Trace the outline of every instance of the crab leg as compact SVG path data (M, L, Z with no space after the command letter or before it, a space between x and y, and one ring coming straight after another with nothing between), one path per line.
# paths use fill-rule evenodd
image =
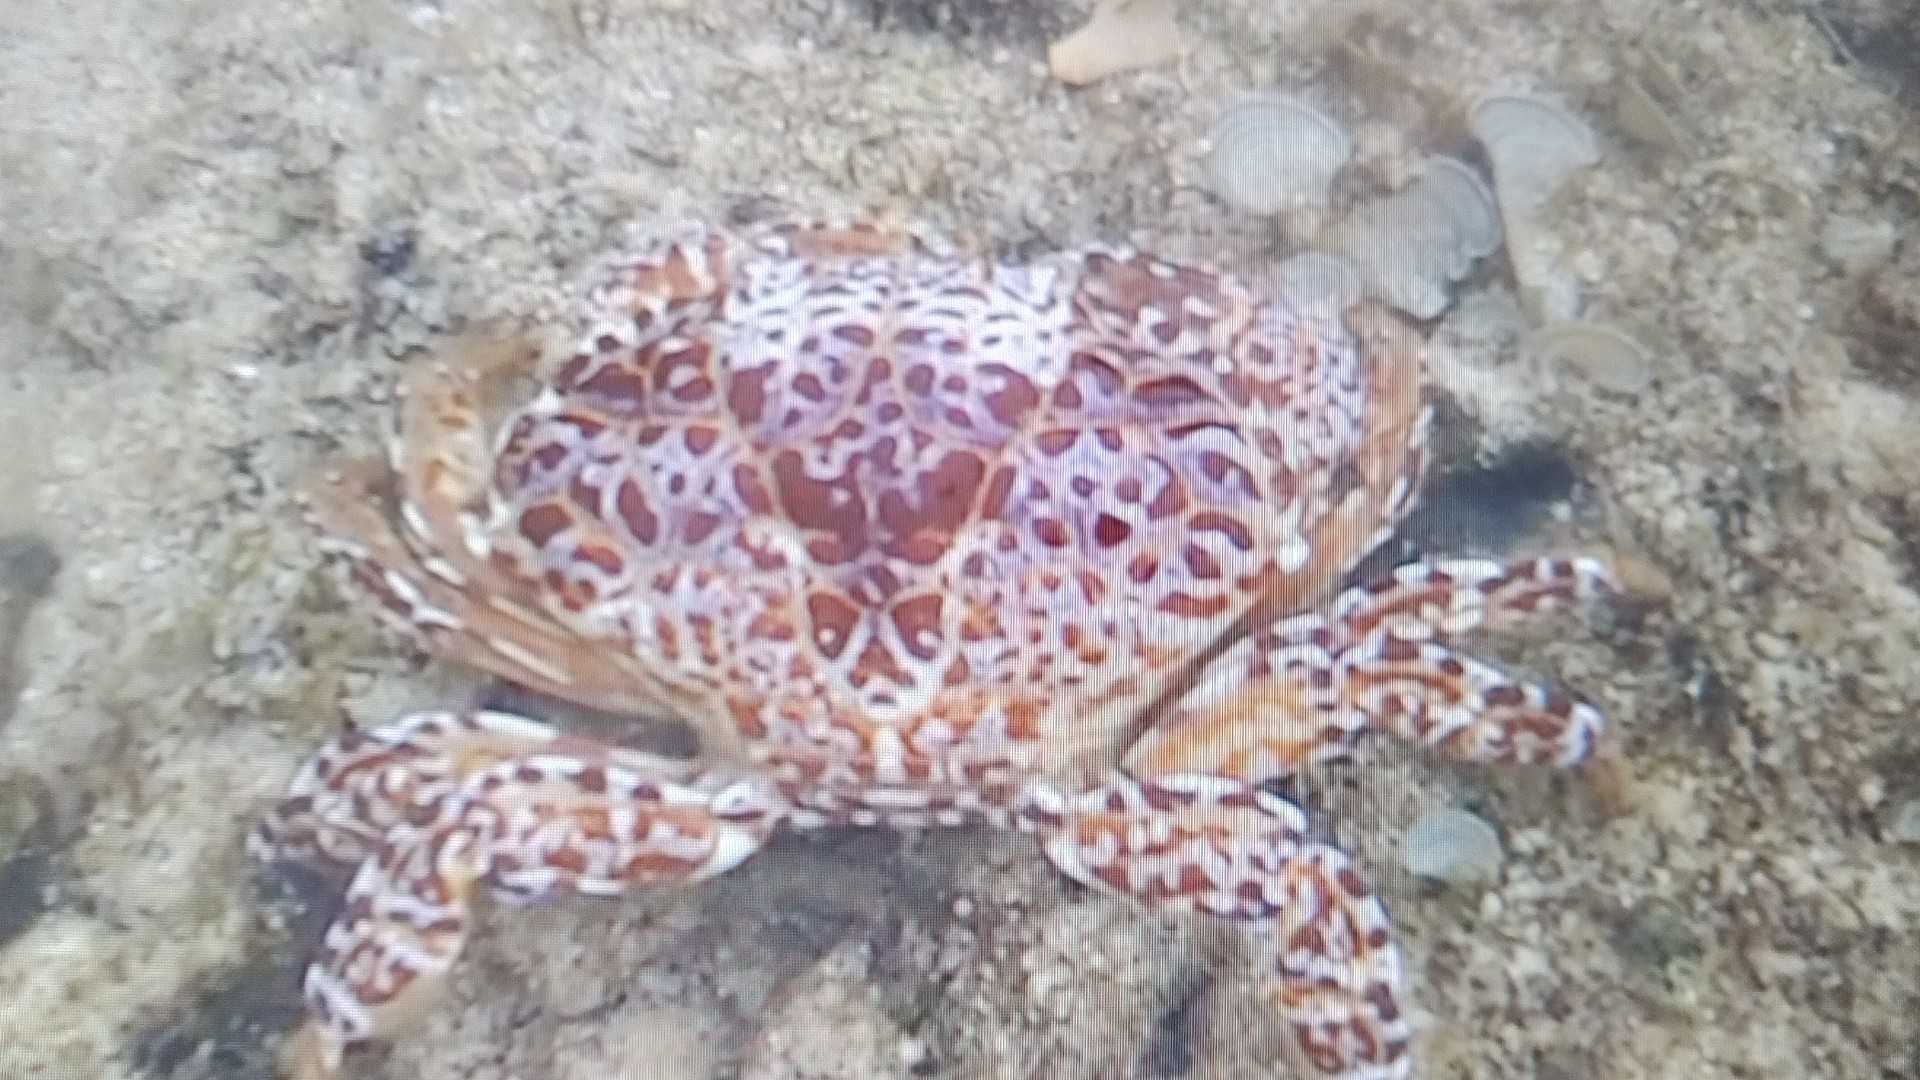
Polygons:
M1378 725L1400 737L1465 761L1574 766L1590 757L1606 724L1598 710L1557 690L1513 680L1495 668L1447 648L1442 642L1474 628L1506 622L1619 588L1604 566L1591 559L1542 559L1511 565L1473 559L1399 567L1392 579L1343 594L1334 605L1334 619L1355 642L1342 653L1344 691L1348 701Z
M617 650L592 647L542 610L527 583L486 563L455 567L447 559L421 551L379 511L384 477L371 462L351 467L335 489L317 490L312 497L312 514L324 534L323 549L345 562L354 581L378 602L383 620L439 657L503 678L523 687L592 708L627 710L647 705L671 708L680 706L657 681Z
M296 781L293 791L250 843L255 854L267 858L319 855L334 862L360 857L341 912L329 927L303 981L311 1016L294 1043L296 1073L317 1077L334 1075L348 1046L390 1035L426 1002L467 941L477 887L518 904L574 895L616 896L637 888L696 881L724 872L754 853L791 810L768 783L690 770L685 764L562 736L544 725L500 713L424 714L366 734L349 734L336 741Z
M1340 850L1307 839L1305 817L1294 804L1247 783L1214 776L1176 774L1145 781L1123 776L1057 805L1039 799L1021 815L1041 836L1047 858L1066 875L1097 888L1134 897L1152 906L1197 912L1249 922L1271 976L1271 1000L1293 1029L1296 1045L1318 1074L1347 1080L1384 1080L1410 1075L1410 1028L1399 1003L1403 969L1385 907Z
M1574 766L1591 755L1605 722L1598 709L1553 690L1511 679L1495 668L1455 652L1445 643L1476 628L1501 625L1581 599L1618 590L1605 566L1592 559L1540 559L1519 563L1473 560L1415 563L1400 567L1387 579L1344 591L1330 602L1328 612L1287 618L1225 653L1132 749L1126 761L1138 775L1199 771L1258 783L1288 777L1315 763L1345 757L1363 732L1378 728L1460 760Z
M693 783L699 771L691 762L598 743L507 713L482 710L470 712L437 711L412 714L379 730L347 730L321 748L296 775L284 797L264 818L248 841L251 853L264 860L296 858L352 868L362 862L397 828L418 824L430 807L453 794L478 773L507 761L539 755L566 755L678 783Z

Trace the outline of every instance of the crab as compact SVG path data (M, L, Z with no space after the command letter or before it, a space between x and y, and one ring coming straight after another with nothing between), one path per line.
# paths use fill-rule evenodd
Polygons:
M1372 580L1347 580L1413 506L1426 461L1425 345L1417 330L1380 304L1315 311L1212 270L1119 247L1089 247L1024 266L957 254L924 234L879 223L788 223L739 232L692 227L611 257L559 351L517 344L464 348L409 370L388 462L349 465L311 500L327 548L427 652L551 697L628 717L677 715L699 734L697 755L658 755L484 707L425 712L340 734L306 765L251 839L256 855L312 859L351 871L344 901L303 977L309 1017L291 1044L304 1072L333 1075L353 1045L400 1035L469 941L479 895L520 903L692 883L735 868L783 828L992 825L1031 834L1052 866L1093 888L1242 924L1267 995L1309 1071L1346 1080L1412 1075L1403 962L1384 903L1342 849L1316 839L1283 783L1379 729L1463 761L1574 766L1592 755L1604 721L1594 706L1509 676L1454 649L1461 634L1616 588L1602 559L1417 560ZM502 387L532 374L540 389L508 410Z

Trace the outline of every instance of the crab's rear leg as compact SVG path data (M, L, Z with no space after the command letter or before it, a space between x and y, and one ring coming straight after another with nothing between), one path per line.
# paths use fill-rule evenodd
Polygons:
M450 356L417 364L407 375L399 421L386 462L353 461L308 491L309 516L322 537L322 548L346 561L356 581L378 601L388 621L441 656L531 689L590 707L630 711L637 706L680 706L626 651L589 642L554 618L547 607L556 600L551 589L527 573L525 561L497 544L512 532L496 521L495 452L487 437L489 405L503 379L531 372L536 354L525 344L497 343L463 347Z
M1313 763L1343 757L1366 730L1382 729L1460 760L1574 766L1590 757L1605 726L1600 711L1559 691L1520 681L1452 649L1451 641L1471 630L1510 622L1618 588L1604 565L1592 559L1540 559L1509 564L1486 559L1409 563L1381 581L1350 589L1333 598L1326 611L1287 618L1220 655L1190 690L1174 702L1128 753L1127 766L1139 776L1192 770L1257 782L1288 778Z
M698 763L601 743L505 712L477 710L418 712L381 728L347 730L325 744L298 772L282 798L249 837L249 851L265 860L295 858L353 868L372 855L394 829L419 825L427 811L475 775L504 762L541 756L567 757L683 785L697 783Z
M381 506L394 495L391 475L373 462L353 464L310 496L311 515L323 535L322 548L346 562L354 581L378 602L382 618L400 632L418 640L435 655L499 677L526 688L589 707L630 712L637 707L679 705L664 698L667 691L628 654L582 638L549 616L535 587L522 577L491 564L443 553L465 549L421 541L409 528L396 528Z
M303 982L310 1018L291 1046L290 1071L308 1077L332 1076L348 1046L395 1036L426 1003L468 939L475 893L482 889L517 903L577 895L613 896L641 887L696 881L728 870L752 854L791 811L770 785L753 779L694 773L687 766L559 735L543 725L497 713L416 716L375 732L345 735L301 775L290 795L253 840L258 856L361 856L340 913L328 928Z
M1122 776L1070 800L1038 800L1020 813L1040 834L1048 859L1066 875L1092 886L1137 898L1154 907L1193 911L1249 923L1273 1003L1286 1020L1306 1061L1321 1075L1349 1080L1385 1080L1409 1075L1410 1026L1401 1009L1402 965L1385 907L1339 849L1307 839L1305 818L1294 804L1247 783L1211 776L1175 774L1144 781Z

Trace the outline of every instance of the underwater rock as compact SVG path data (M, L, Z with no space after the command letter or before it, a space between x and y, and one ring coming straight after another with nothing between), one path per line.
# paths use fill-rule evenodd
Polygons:
M1174 16L1176 5L1169 0L1104 0L1096 5L1087 24L1051 45L1048 51L1049 70L1058 81L1071 86L1084 86L1109 76L1168 62L1177 56L1184 44Z

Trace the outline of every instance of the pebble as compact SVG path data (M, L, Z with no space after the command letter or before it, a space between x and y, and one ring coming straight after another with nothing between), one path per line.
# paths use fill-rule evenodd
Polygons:
M1793 651L1789 642L1775 634L1759 630L1752 636L1752 643L1755 651L1764 658L1772 660L1781 660L1789 656Z
M1891 831L1893 838L1898 842L1910 844L1920 844L1920 797L1905 802L1894 815Z
M1835 215L1828 218L1821 227L1818 242L1821 254L1832 264L1847 274L1861 273L1884 263L1891 257L1898 238L1898 232L1892 220L1882 217Z
M1886 798L1885 784L1876 776L1869 776L1861 782L1857 792L1857 796L1863 805L1870 810L1877 808Z

